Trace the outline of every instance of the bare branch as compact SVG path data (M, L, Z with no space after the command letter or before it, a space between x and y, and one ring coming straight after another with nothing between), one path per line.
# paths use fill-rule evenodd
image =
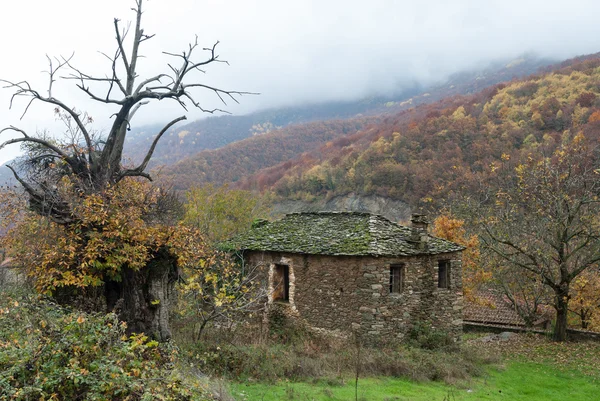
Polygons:
M258 95L259 93L252 92L236 91L229 91L217 88L203 84L188 84L183 86L184 90L189 88L198 87L208 89L214 92L220 99L225 105L227 104L221 95L225 95L231 99L235 102L239 104L239 101L235 97L235 95L243 96L244 95Z
M114 80L113 83L116 83L123 95L127 96L127 93L125 88L122 84L120 79L118 77L116 70L116 64L120 54L120 52L119 48L115 51L115 55L111 58L106 53L102 52L99 53L106 57L110 62L111 60L111 65L112 75ZM110 94L110 88L107 94L107 98Z
M132 109L129 114L129 121L131 121L138 110L143 106L149 103L149 101L142 101L138 103L132 108Z
M37 143L51 150L67 161L71 158L64 152L60 149L54 145L47 141L42 139L28 136L21 130L13 127L9 127L4 129L0 133L8 130L12 130L23 133L26 136L23 138L17 138L8 140L0 144L0 149L3 149L5 146L16 143L22 143L26 142L33 143Z
M114 25L116 34L116 38L120 54L121 59L122 58L126 71L129 71L130 68L126 53L124 47L123 40L123 36L122 38L119 28L119 24L120 20L116 18L114 20ZM127 93L126 89L124 92Z
M104 98L100 98L90 91L89 87L85 87L84 85L79 84L75 85L81 90L90 96L91 99L104 103L122 105L124 102L124 100L119 100L109 99L108 97Z
M61 101L53 97L45 97L35 90L31 88L28 82L24 81L16 83L4 80L0 80L0 81L9 84L4 87L13 88L17 88L12 98L18 96L23 96L32 97L24 112L23 117L34 100L39 100L39 101L57 106L69 114L74 120L84 136L89 153L92 154L92 144L90 135L80 118L78 113L73 109L67 106ZM11 100L11 107L12 105L12 99Z
M52 91L53 83L56 81L55 78L56 73L63 67L66 65L69 66L70 60L75 56L73 52L69 58L62 58L62 61L57 58L54 59L58 62L58 67L54 68L51 58L47 55L46 55L49 65L49 71L45 71L49 74L48 98L52 98Z
M126 176L143 176L149 179L151 178L143 173L143 172L147 166L152 156L158 142L167 130L172 126L178 122L187 119L184 115L173 120L166 125L158 134L155 138L150 148L142 162L139 166L133 169L126 170L121 173L120 179Z
M164 74L160 74L156 76L148 79L140 83L134 92L134 95L139 93L144 87L150 83L157 81L160 82L161 78L166 77L168 77L168 75Z
M15 131L22 134L25 138L29 138L29 137L25 131L16 127L12 126L10 126L1 130L0 129L0 134L6 131L10 130Z

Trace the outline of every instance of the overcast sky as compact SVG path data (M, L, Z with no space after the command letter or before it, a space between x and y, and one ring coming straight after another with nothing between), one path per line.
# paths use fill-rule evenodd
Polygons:
M142 76L164 71L167 60L160 51L181 52L197 34L201 45L208 46L219 40L218 54L231 65L218 64L209 67L206 74L198 77L200 81L227 89L260 92L260 96L242 97L240 106L229 104L228 109L237 114L274 106L331 100L354 99L364 96L395 91L414 81L426 84L441 80L453 72L483 66L493 60L514 57L531 51L543 57L565 58L600 51L600 1L596 0L420 0L219 0L145 0L144 32L157 35L143 46L142 53L146 56L139 69ZM113 53L115 48L113 18L117 17L125 22L133 18L130 0L29 0L11 1L3 0L1 9L0 38L0 78L16 81L26 79L42 91L48 86L42 71L47 69L46 56L67 56L74 52L73 64L87 72L102 75L110 67L98 51ZM0 90L0 126L13 124L32 132L46 128L59 133L60 127L55 123L51 108L40 104L32 106L24 120L18 120L27 103L20 101L9 111L10 90ZM53 94L66 102L91 113L99 130L105 129L114 110L94 104L76 92L72 82L57 82ZM142 125L171 119L183 113L174 106L162 103L139 113L137 123ZM220 106L213 96L199 94L198 98L208 107ZM17 146L0 151L0 164L16 153ZM186 114L192 120L201 117L200 112L192 111Z

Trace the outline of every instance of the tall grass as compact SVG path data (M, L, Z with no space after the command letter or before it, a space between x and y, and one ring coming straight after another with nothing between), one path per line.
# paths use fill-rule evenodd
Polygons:
M357 346L356 338L343 338L320 335L301 327L286 327L271 331L265 326L256 324L231 327L211 327L201 341L195 343L183 327L175 331L175 339L181 349L181 353L204 373L233 380L250 379L269 382L280 380L304 381L319 379L344 381L360 372L360 378L382 376L407 378L414 381L440 381L451 383L483 374L485 365L499 361L498 359L480 354L471 348L467 348L454 344L438 349L431 349L431 341L424 337L428 334L420 331L419 342L375 347ZM440 332L429 333L439 338Z

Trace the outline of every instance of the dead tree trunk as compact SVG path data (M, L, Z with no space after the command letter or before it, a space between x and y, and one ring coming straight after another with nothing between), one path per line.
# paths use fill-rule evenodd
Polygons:
M129 333L144 333L160 341L167 341L171 336L169 321L169 310L172 301L171 296L174 290L174 285L178 277L178 270L176 260L165 248L156 253L145 268L138 270L126 268L122 270L122 278L120 282L108 281L105 286L106 302L108 311L115 311L121 320L127 322Z
M52 138L30 136L24 130L11 126L0 131L13 131L23 136L0 143L0 149L15 142L38 150L28 155L34 172L24 176L16 168L10 167L15 177L28 195L30 208L58 224L69 226L77 220L72 204L59 191L61 180L68 177L78 198L101 194L127 177L151 178L145 170L161 137L174 124L187 118L183 116L172 120L156 135L144 158L137 167L127 168L122 166L123 147L134 116L140 108L152 101L173 100L187 111L188 103L205 112L225 111L217 108L205 109L194 98L194 89L207 90L215 94L223 104L226 98L238 102L236 97L247 92L229 91L189 80L196 73L203 73L207 65L223 62L216 53L216 44L203 50L207 56L200 61L194 60L199 49L197 39L181 53L164 53L179 61L179 65L169 63L165 72L145 79L140 78L136 69L140 56L140 45L154 36L146 34L141 25L143 0L134 0L135 22L131 31L121 28L119 19L114 20L116 51L111 55L101 53L109 60L110 68L106 75L89 75L73 66L72 57L49 59L49 82L46 94L33 88L27 81L14 82L1 80L5 87L14 91L11 101L18 98L30 98L23 114L24 116L34 100L49 105L66 125L71 139L61 143ZM169 293L177 273L176 258L165 249L159 249L144 269L132 270L123 265L120 281L105 281L105 293L109 309L118 308L122 317L129 325L130 331L152 333L156 338L164 340L170 337L168 319ZM120 108L113 115L114 120L106 138L95 138L89 126L93 121L91 117L53 96L53 85L62 79L70 80L93 101ZM130 51L126 51L127 37L131 38Z

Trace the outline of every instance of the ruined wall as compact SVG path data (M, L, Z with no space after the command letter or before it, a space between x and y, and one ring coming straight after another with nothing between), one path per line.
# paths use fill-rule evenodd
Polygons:
M459 252L430 256L387 258L382 257L328 256L262 252L253 252L248 255L248 263L262 265L265 279L272 275L275 264L289 264L290 284L289 303L284 306L290 315L302 319L311 327L341 334L356 332L368 341L397 341L403 338L413 323L429 321L434 327L448 331L456 338L462 333L462 268ZM399 293L390 293L390 264L401 264L405 266L404 290ZM450 260L450 288L438 288L438 260Z

